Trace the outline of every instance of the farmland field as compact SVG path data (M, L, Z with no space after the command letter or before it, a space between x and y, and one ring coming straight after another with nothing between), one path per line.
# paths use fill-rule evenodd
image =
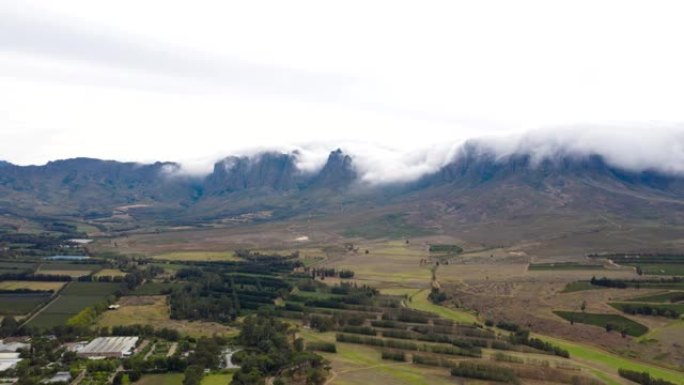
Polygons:
M65 296L70 296L74 295L83 296L106 296L114 294L120 287L118 283L83 282L72 282L60 293Z
M218 252L214 251L184 251L182 252L171 252L152 256L153 259L173 261L235 261L240 259L234 255L233 251Z
M94 274L94 277L119 277L124 276L127 274L118 269L103 269Z
M170 290L175 286L179 286L173 283L153 282L147 282L142 285L138 287L133 291L132 295L145 296L163 295L165 291Z
M229 373L227 374L209 374L204 376L201 382L201 385L226 385L230 383L234 375Z
M0 294L0 315L24 315L29 313L35 309L40 305L48 301L51 296L49 293L28 293L24 294Z
M109 283L77 282L70 282L62 291L57 299L56 299L45 308L33 319L29 323L30 326L42 328L47 328L62 324L85 308L104 301L106 297L114 294L119 287L119 284Z
M558 263L534 263L529 265L529 270L600 270L604 269L604 265L592 264L583 264L572 262L562 262Z
M21 289L38 290L42 290L49 291L47 290L57 291L64 286L65 282L34 281L0 281L0 290L16 290Z
M182 385L183 381L184 375L180 373L169 373L165 374L154 374L144 375L141 379L136 382L137 385Z
M659 293L645 296L641 296L627 299L628 302L651 302L664 303L677 302L684 301L684 292L680 291L668 291L670 292Z
M132 325L136 324L147 325L151 325L157 328L161 328L165 327L176 330L184 334L195 336L210 336L214 334L234 334L235 330L226 326L216 323L206 322L194 322L174 320L170 319L170 313L165 296L126 296L119 299L120 308L114 311L109 311L102 314L97 323L97 327L110 327L118 325Z
M596 314L579 312L561 311L554 311L555 314L569 321L602 327L606 327L607 323L613 325L613 329L618 332L624 330L629 335L637 337L646 334L649 329L645 326L620 315L610 314Z
M643 264L636 264L632 266L637 266L642 270L643 274L650 275L665 275L680 276L684 276L684 264L676 264L672 263L664 264L650 264L647 263Z
M0 261L0 274L14 274L24 272L31 272L36 269L37 263L20 262Z

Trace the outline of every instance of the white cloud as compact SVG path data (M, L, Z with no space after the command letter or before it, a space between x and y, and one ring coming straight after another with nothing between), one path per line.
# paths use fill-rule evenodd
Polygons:
M357 157L358 168L368 181L406 180L441 166L463 140L484 135L508 136L539 127L578 127L569 135L557 129L545 138L573 149L597 149L621 165L665 164L668 169L677 170L679 122L684 122L684 52L679 48L684 29L679 2L581 1L562 3L543 1L430 1L418 3L399 1L350 1L334 4L315 1L204 2L197 4L163 1L120 1L109 3L69 0L59 1L0 1L0 157L21 164L40 163L57 158L84 156L138 161L181 160L190 173L209 171L213 160L233 153L252 153L257 149L300 150L299 165L309 171L321 166L329 151L339 147ZM651 121L666 122L671 127L656 139L651 137Z

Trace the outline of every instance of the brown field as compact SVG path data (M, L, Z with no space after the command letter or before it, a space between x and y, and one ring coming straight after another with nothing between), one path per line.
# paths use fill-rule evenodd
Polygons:
M49 270L40 268L35 274L54 275L60 275L71 276L72 278L76 278L80 277L85 276L91 273L91 271L85 270Z
M96 326L101 327L110 327L118 325L132 325L136 324L147 325L151 325L157 328L169 328L191 336L210 336L215 334L232 335L236 333L236 330L227 326L215 323L207 322L191 322L187 321L171 320L169 315L169 311L165 296L125 296L120 298L118 304L122 306L118 310L104 312L97 322Z
M94 274L94 277L101 277L106 276L113 277L124 276L127 274L118 269L103 269Z

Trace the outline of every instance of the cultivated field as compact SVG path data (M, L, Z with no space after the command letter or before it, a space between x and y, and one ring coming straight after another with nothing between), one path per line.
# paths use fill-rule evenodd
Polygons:
M182 385L184 376L182 373L168 373L166 374L154 374L144 375L141 379L136 382L137 385Z
M154 255L151 257L154 259L170 261L231 261L240 260L235 256L233 251L228 251L224 252L220 251L185 251L183 252L172 252Z
M126 275L126 273L118 269L103 269L92 275L95 277L121 277Z
M57 291L61 289L65 284L65 282L58 282L36 281L0 281L0 290L16 290L25 289L34 290Z
M113 295L119 288L119 284L109 283L83 282L70 282L60 293L57 298L43 309L33 318L27 323L32 327L47 328L59 325L64 325L69 319L77 314L86 307L91 306L104 301L109 296Z
M47 293L27 293L25 294L0 294L0 314L5 316L9 315L13 316L24 315L30 313L51 298L51 295Z

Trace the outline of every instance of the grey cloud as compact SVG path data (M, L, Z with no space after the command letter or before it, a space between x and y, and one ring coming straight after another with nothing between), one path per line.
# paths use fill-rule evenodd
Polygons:
M634 171L654 170L671 174L684 174L684 125L645 123L641 124L589 125L578 125L540 129L518 135L499 137L480 138L470 141L492 151L500 158L515 154L530 154L534 163L547 158L568 155L584 156L589 155L601 155L609 164L621 168Z
M0 51L32 55L40 57L76 61L98 67L148 75L169 77L185 87L192 86L197 90L232 89L244 92L254 92L284 94L297 97L321 99L335 99L343 88L353 84L354 78L335 74L308 72L285 67L252 63L233 57L224 57L147 39L96 25L80 24L67 24L56 15L49 15L33 9L29 12L19 12L10 5L6 4L0 12ZM141 76L139 87L148 88L151 84L145 84L145 78ZM121 79L115 76L111 79L114 87Z

